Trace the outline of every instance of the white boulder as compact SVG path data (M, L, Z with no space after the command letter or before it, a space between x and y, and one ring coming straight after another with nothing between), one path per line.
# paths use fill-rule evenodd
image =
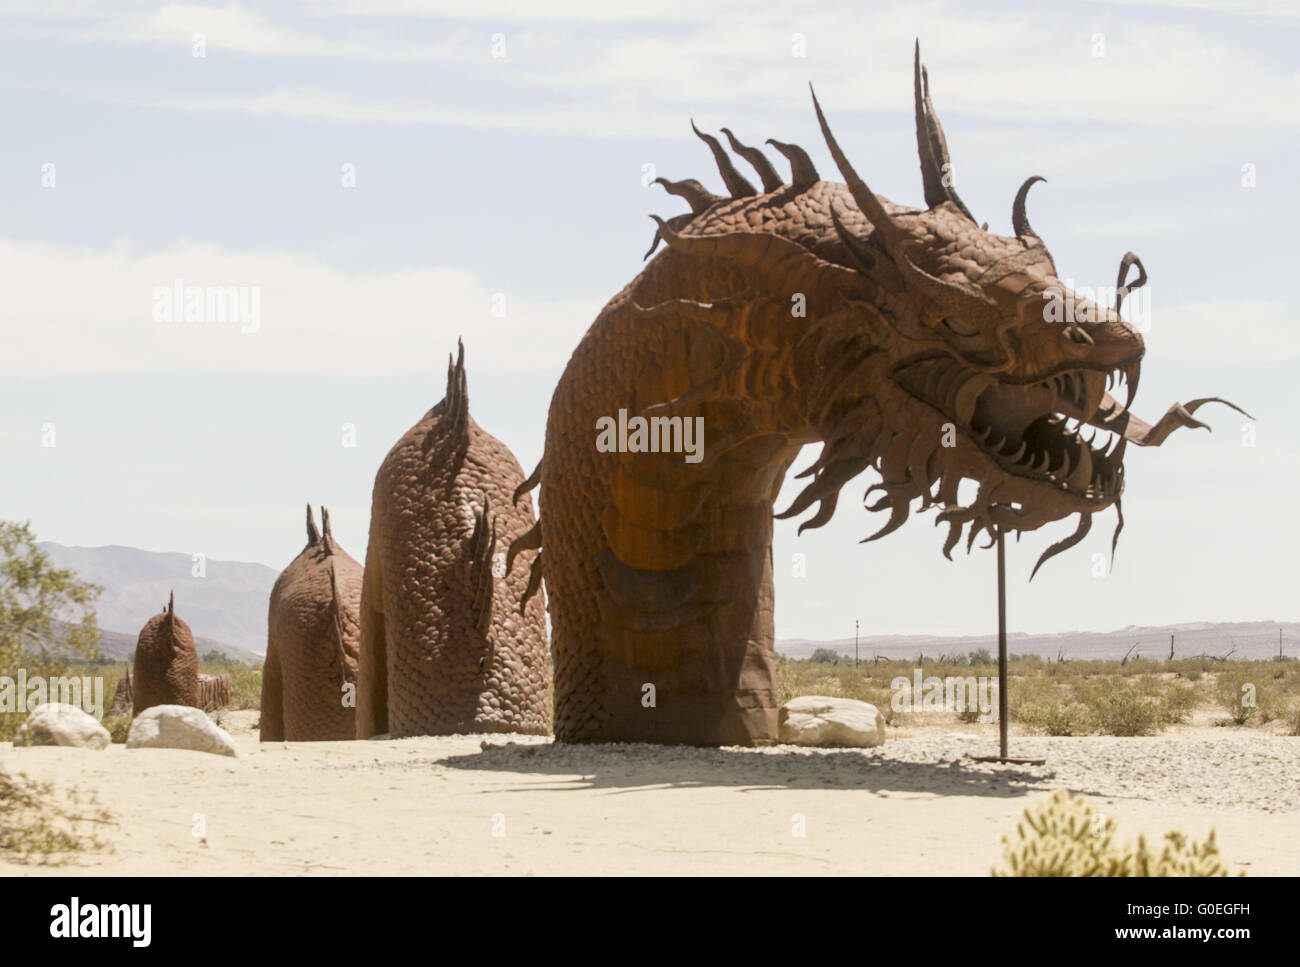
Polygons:
M873 747L882 745L885 740L885 720L881 712L872 704L858 700L823 696L801 696L790 701L779 710L779 739L781 743L809 746Z
M213 723L203 710L189 706L173 705L159 705L148 708L134 720L129 730L126 743L127 749L144 748L173 748L233 756L238 755L231 735Z
M45 703L36 707L20 727L14 739L14 747L33 746L64 746L100 750L107 749L112 742L108 731L93 717L75 706L62 703Z

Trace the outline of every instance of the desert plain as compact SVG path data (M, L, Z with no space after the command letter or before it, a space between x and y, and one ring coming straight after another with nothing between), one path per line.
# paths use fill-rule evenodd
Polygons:
M1062 786L1086 794L1095 808L1117 820L1119 841L1178 829L1200 840L1215 828L1221 853L1231 868L1252 876L1300 874L1300 741L1290 736L1238 732L1195 722L1149 737L1011 735L1011 755L1047 759L1036 766L977 763L968 756L997 751L996 724L891 727L885 746L876 749L700 748L635 745L564 745L536 736L476 735L311 743L259 743L254 709L222 713L222 724L236 740L238 758L171 749L0 748L0 766L63 790L93 791L115 821L98 829L110 850L77 854L59 866L0 861L4 875L425 875L429 874L646 875L702 874L985 875L1002 860L1002 835L1012 832L1024 809Z

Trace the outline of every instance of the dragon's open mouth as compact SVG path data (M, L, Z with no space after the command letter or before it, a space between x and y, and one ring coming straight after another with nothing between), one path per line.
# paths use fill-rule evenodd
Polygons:
M1149 424L1129 412L1140 373L1138 359L1110 370L1082 368L1063 369L1032 381L1008 382L975 371L953 357L931 357L907 364L894 373L901 387L957 424L984 454L1013 476L1051 486L1084 501L1095 511L1114 501L1123 490L1125 447L1130 441L1139 446L1158 446L1178 427L1207 427L1192 415L1206 402L1221 402L1248 416L1240 407L1216 397L1197 399L1185 404L1174 403L1156 424ZM1126 389L1122 404L1111 392Z
M1090 501L1105 502L1122 492L1125 440L1123 435L1103 427L1100 415L1108 398L1107 388L1115 382L1128 383L1125 370L1106 372L1076 369L1059 372L1043 380L1023 385L993 383L979 393L963 422L981 448L1011 474L1050 483L1075 496Z
M1138 362L1108 370L1076 368L1060 370L1031 382L1002 382L991 375L976 373L954 358L933 358L911 364L897 373L900 384L960 426L981 451L1011 475L1054 487L1101 507L1119 495L1123 487L1125 445L1145 423L1128 418L1127 406L1138 381ZM1127 399L1123 404L1110 394L1113 389Z

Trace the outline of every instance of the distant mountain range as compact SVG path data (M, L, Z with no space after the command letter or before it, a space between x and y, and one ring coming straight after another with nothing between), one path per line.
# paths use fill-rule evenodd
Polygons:
M121 661L129 661L137 645L138 633L123 633L100 628L100 657ZM219 652L232 659L249 664L261 663L263 656L243 648L195 634L196 651L200 657L213 652ZM58 638L67 626L64 622L56 621L52 623L55 634Z
M1135 657L1163 659L1169 656L1172 635L1175 659L1209 654L1218 658L1232 651L1232 659L1260 659L1278 656L1280 631L1282 654L1292 658L1300 657L1300 622L1263 622L1191 623L1163 626L1130 626L1111 632L1067 632L1051 634L1008 633L1008 652L1078 660L1120 660L1133 648ZM911 636L860 637L857 648L860 659L871 660L876 656L893 659L935 658L945 654L965 654L983 648L996 655L997 635L961 637ZM854 654L853 638L826 641L795 639L778 641L775 650L791 658L808 658L817 648L827 648L852 658Z
M101 650L106 656L125 659L134 648L140 627L163 607L171 590L175 592L177 613L191 626L200 654L215 650L242 661L260 661L265 652L267 603L278 571L261 564L207 560L205 577L192 577L193 560L188 554L151 552L123 546L71 547L43 541L39 545L58 567L69 568L104 589L97 604L98 624L103 631ZM1300 657L1300 622L1191 623L1165 626L1131 626L1111 632L1067 632L1052 634L1009 634L1008 651L1051 658L1119 660L1136 645L1135 654L1148 658L1166 658L1173 635L1175 657L1190 657L1205 653L1220 657L1234 648L1233 658L1266 658L1278 655L1279 631L1284 655ZM911 659L987 649L996 654L996 635L959 637L917 636L865 636L858 641L858 656ZM829 640L788 639L777 641L775 650L792 658L807 658L820 647L853 657L854 639Z
M73 569L81 578L104 588L96 604L98 624L103 631L100 650L107 656L125 658L134 648L140 630L149 618L164 608L170 592L175 592L176 612L194 632L198 653L217 650L241 661L260 661L266 647L267 611L270 592L279 572L262 564L205 560L203 577L193 577L194 562L188 554L152 552L124 546L78 547L40 541L39 546L57 567Z

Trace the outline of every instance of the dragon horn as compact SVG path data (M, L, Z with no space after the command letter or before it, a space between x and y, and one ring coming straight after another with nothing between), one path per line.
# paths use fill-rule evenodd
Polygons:
M775 139L768 139L766 143L771 145L775 148L789 160L792 170L792 186L797 189L804 189L820 181L820 176L807 153L798 145L781 142Z
M691 126L696 135L708 145L725 184L732 198L735 199L757 195L757 189L742 175L736 169L716 138L699 130L691 119Z
M945 137L929 95L928 74L921 64L919 54L919 40L916 41L914 57L914 91L916 130L926 204L932 209L945 202L952 202L971 222L977 222L947 179L951 178L952 167Z
M674 182L662 177L656 177L653 183L661 184L669 194L681 197L687 201L694 215L698 215L717 202L724 200L722 196L716 195L710 192L698 181L694 179L685 179Z
M831 154L857 205L883 239L887 250L893 255L896 247L898 229L880 201L856 172L839 146L830 129L811 84L810 90L821 131Z
M761 150L742 144L728 128L724 127L720 129L727 138L732 151L744 158L755 170L759 174L765 192L770 192L778 190L784 185L772 164L763 154Z

